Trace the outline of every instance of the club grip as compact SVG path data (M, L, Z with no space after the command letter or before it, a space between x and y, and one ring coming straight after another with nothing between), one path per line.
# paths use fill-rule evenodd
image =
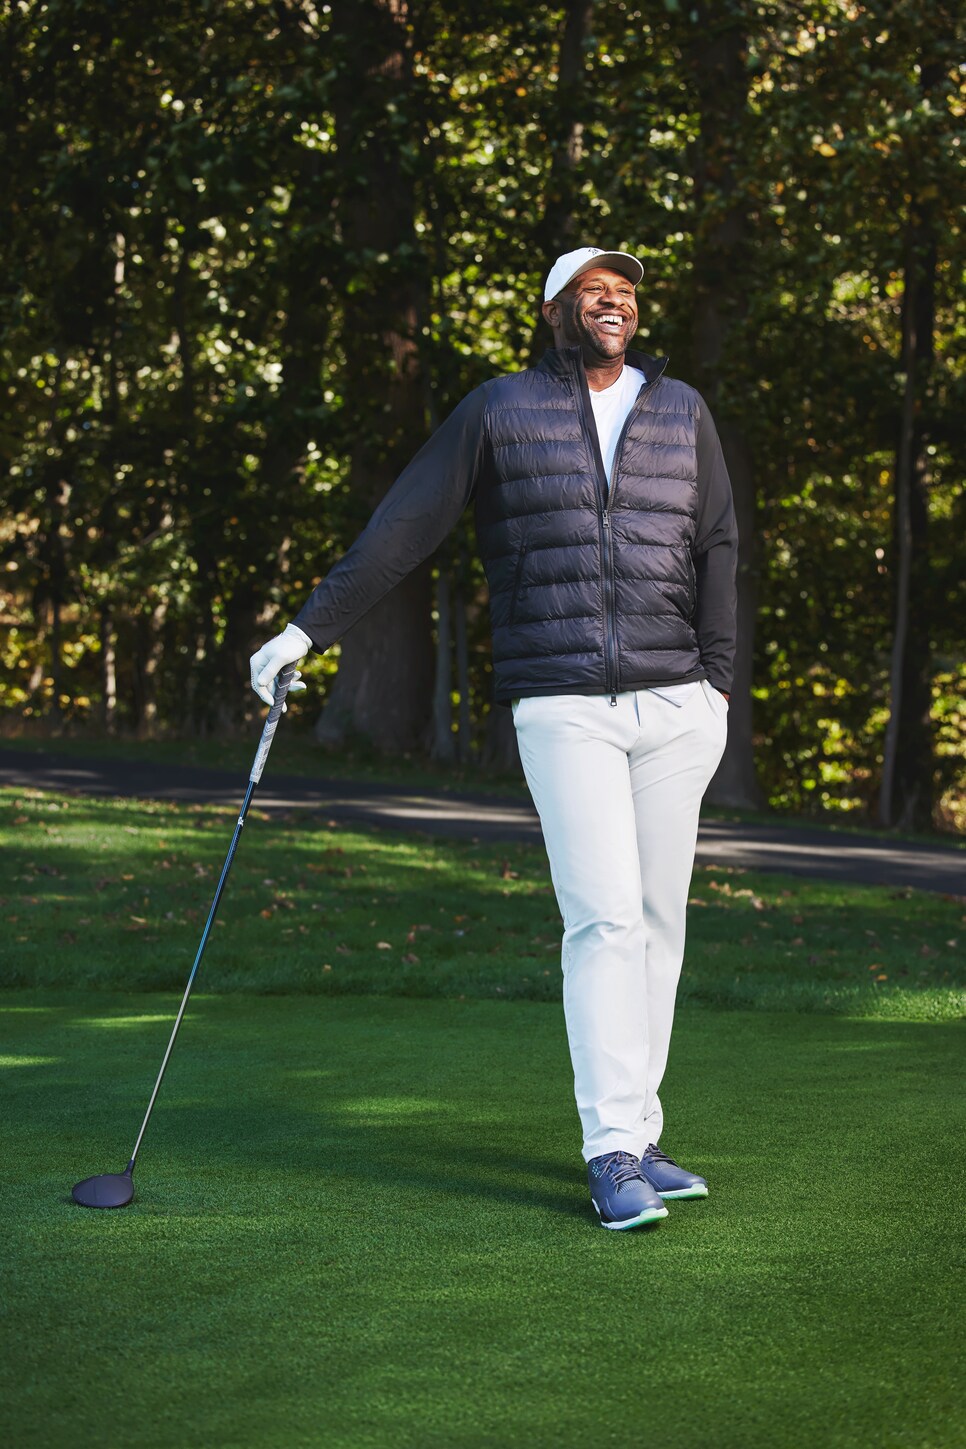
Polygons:
M266 718L250 775L250 782L257 784L260 780L278 723L282 714L286 696L297 669L296 663L283 666L276 678L274 701Z

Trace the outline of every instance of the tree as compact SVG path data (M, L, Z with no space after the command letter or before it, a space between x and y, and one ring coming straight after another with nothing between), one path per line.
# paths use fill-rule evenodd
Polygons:
M749 181L749 90L748 35L753 19L747 0L729 0L729 4L698 4L690 13L682 41L684 65L697 122L689 153L693 181L690 307L692 311L691 355L694 380L714 414L732 484L739 532L737 646L726 751L709 789L709 799L720 804L757 807L762 803L752 747L752 680L757 599L755 471L748 419L749 379L755 375L758 355L747 302L753 286L754 256L751 239L755 217Z

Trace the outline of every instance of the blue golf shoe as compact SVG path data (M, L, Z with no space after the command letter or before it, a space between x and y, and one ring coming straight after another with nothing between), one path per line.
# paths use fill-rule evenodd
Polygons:
M624 1230L657 1221L667 1216L667 1210L660 1197L641 1173L639 1160L629 1152L617 1151L592 1158L588 1164L588 1177L593 1205L599 1215L601 1226L613 1230Z
M663 1199L703 1198L708 1196L708 1185L705 1179L682 1168L671 1158L652 1143L645 1150L640 1160L640 1170L642 1175L659 1196Z

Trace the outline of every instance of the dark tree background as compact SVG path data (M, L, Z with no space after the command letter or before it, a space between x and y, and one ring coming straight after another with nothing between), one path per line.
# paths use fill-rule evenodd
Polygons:
M822 3L570 3L557 6L403 0L190 0L52 0L6 7L1 35L3 227L0 236L2 674L0 700L6 732L95 728L148 735L230 730L253 706L245 687L248 652L285 621L352 538L410 454L471 385L537 358L549 340L537 319L542 275L557 252L582 243L627 247L645 258L640 341L704 393L717 420L732 473L741 528L739 661L729 748L712 790L719 801L807 810L860 810L888 825L966 825L964 750L964 258L960 186L964 97L953 5ZM491 707L484 590L467 521L428 564L311 669L324 697L318 738L483 762L511 757L507 712Z

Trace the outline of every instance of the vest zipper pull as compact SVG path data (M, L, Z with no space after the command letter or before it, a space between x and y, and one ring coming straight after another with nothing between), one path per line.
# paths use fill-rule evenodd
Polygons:
M617 707L617 700L616 693L612 691L609 703L611 707Z

